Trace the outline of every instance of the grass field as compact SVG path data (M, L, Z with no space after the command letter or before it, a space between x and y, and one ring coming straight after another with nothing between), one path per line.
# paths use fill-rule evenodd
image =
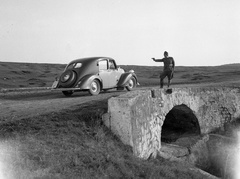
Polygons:
M22 63L0 62L0 88L39 87L50 87L57 76L61 74L65 67L65 64L46 64L26 63ZM174 77L172 83L174 85L194 84L207 83L209 84L214 83L220 83L228 85L238 83L240 80L240 63L238 64L234 64L218 66L210 67L205 66L203 67L188 67L176 66ZM147 66L119 65L127 71L133 69L137 75L141 86L152 86L159 85L159 75L162 70L162 67L154 66Z
M107 111L107 100L103 101L91 102L87 104L75 106L75 108L66 110L59 113L51 113L31 118L25 118L11 122L5 121L0 121L0 178L9 179L21 178L25 179L32 178L64 178L76 178L146 178L153 179L157 178L166 179L186 179L190 178L195 179L202 179L204 175L189 169L193 166L176 162L171 162L162 158L142 160L133 156L131 148L126 146L103 125L101 119L101 115ZM12 63L0 62L0 88L39 87L50 87L55 77L61 73L66 65L52 64L40 64ZM210 85L218 84L223 85L239 86L240 64L213 67L176 67L175 77L172 85L187 84L197 85L203 83ZM142 86L153 86L159 84L159 75L160 67L126 66L122 66L125 70L134 69L138 76Z
M204 176L191 170L189 165L175 162L171 162L162 158L146 160L142 160L133 156L131 148L122 144L122 142L117 138L102 124L100 114L107 110L102 100L97 103L91 103L79 106L72 110L65 111L61 113L54 113L46 115L42 115L35 118L22 119L9 123L3 123L0 125L1 149L0 155L1 173L6 178L67 178L161 178L183 179L190 178L199 179Z

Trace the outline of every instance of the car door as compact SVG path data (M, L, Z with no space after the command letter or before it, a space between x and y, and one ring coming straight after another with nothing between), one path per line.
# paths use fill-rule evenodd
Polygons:
M116 87L116 85L120 77L119 73L116 66L115 61L111 59L102 59L98 62L99 70L99 75L102 80L103 88L103 89Z
M108 68L109 80L108 84L109 82L109 88L117 87L116 86L117 84L121 75L121 74L118 70L114 60L113 59L109 59L108 62Z
M98 63L99 71L99 75L102 81L102 87L103 89L108 88L108 79L109 77L107 69L108 69L108 64L107 59L101 59Z

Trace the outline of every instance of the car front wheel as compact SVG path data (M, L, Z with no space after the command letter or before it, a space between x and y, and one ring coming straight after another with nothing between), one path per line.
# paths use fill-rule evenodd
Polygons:
M134 89L136 87L137 83L135 78L133 77L132 76L128 82L128 86L127 84L126 88L129 92L130 91Z
M98 80L93 80L90 85L89 93L92 95L98 95L100 92L100 84Z

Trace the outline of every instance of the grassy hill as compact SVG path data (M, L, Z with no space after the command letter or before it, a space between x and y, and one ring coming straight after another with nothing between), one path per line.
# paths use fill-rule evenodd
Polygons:
M10 88L33 87L50 87L56 77L60 75L64 69L66 65L64 64L52 64L24 63L4 62L0 62L0 88ZM175 71L174 77L172 83L173 85L182 84L187 84L210 83L216 83L220 82L224 84L225 82L227 83L239 81L240 77L240 64L227 64L229 65L216 66L188 67L180 66L176 66ZM141 86L152 86L159 85L159 75L162 70L162 66L146 66L124 65L119 66L127 71L133 69L137 75Z
M60 64L46 64L28 63L24 63L4 62L0 62L0 88L9 88L30 87L46 87L51 86L51 85L54 80L56 76L62 72L65 66L66 65Z
M240 64L236 65L211 66L187 67L181 66L176 66L175 69L174 77L172 82L173 86L175 84L188 84L209 83L215 83L220 82L224 84L224 82L237 81L240 79ZM140 81L141 85L145 86L152 85L158 85L159 83L159 77L160 71L161 73L163 69L162 67L152 66L122 66L125 70L134 69L138 76Z

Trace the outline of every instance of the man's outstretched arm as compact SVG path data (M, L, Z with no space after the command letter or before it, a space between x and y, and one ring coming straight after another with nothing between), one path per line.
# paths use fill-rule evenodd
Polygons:
M163 59L159 59L151 58L156 62L163 62Z

